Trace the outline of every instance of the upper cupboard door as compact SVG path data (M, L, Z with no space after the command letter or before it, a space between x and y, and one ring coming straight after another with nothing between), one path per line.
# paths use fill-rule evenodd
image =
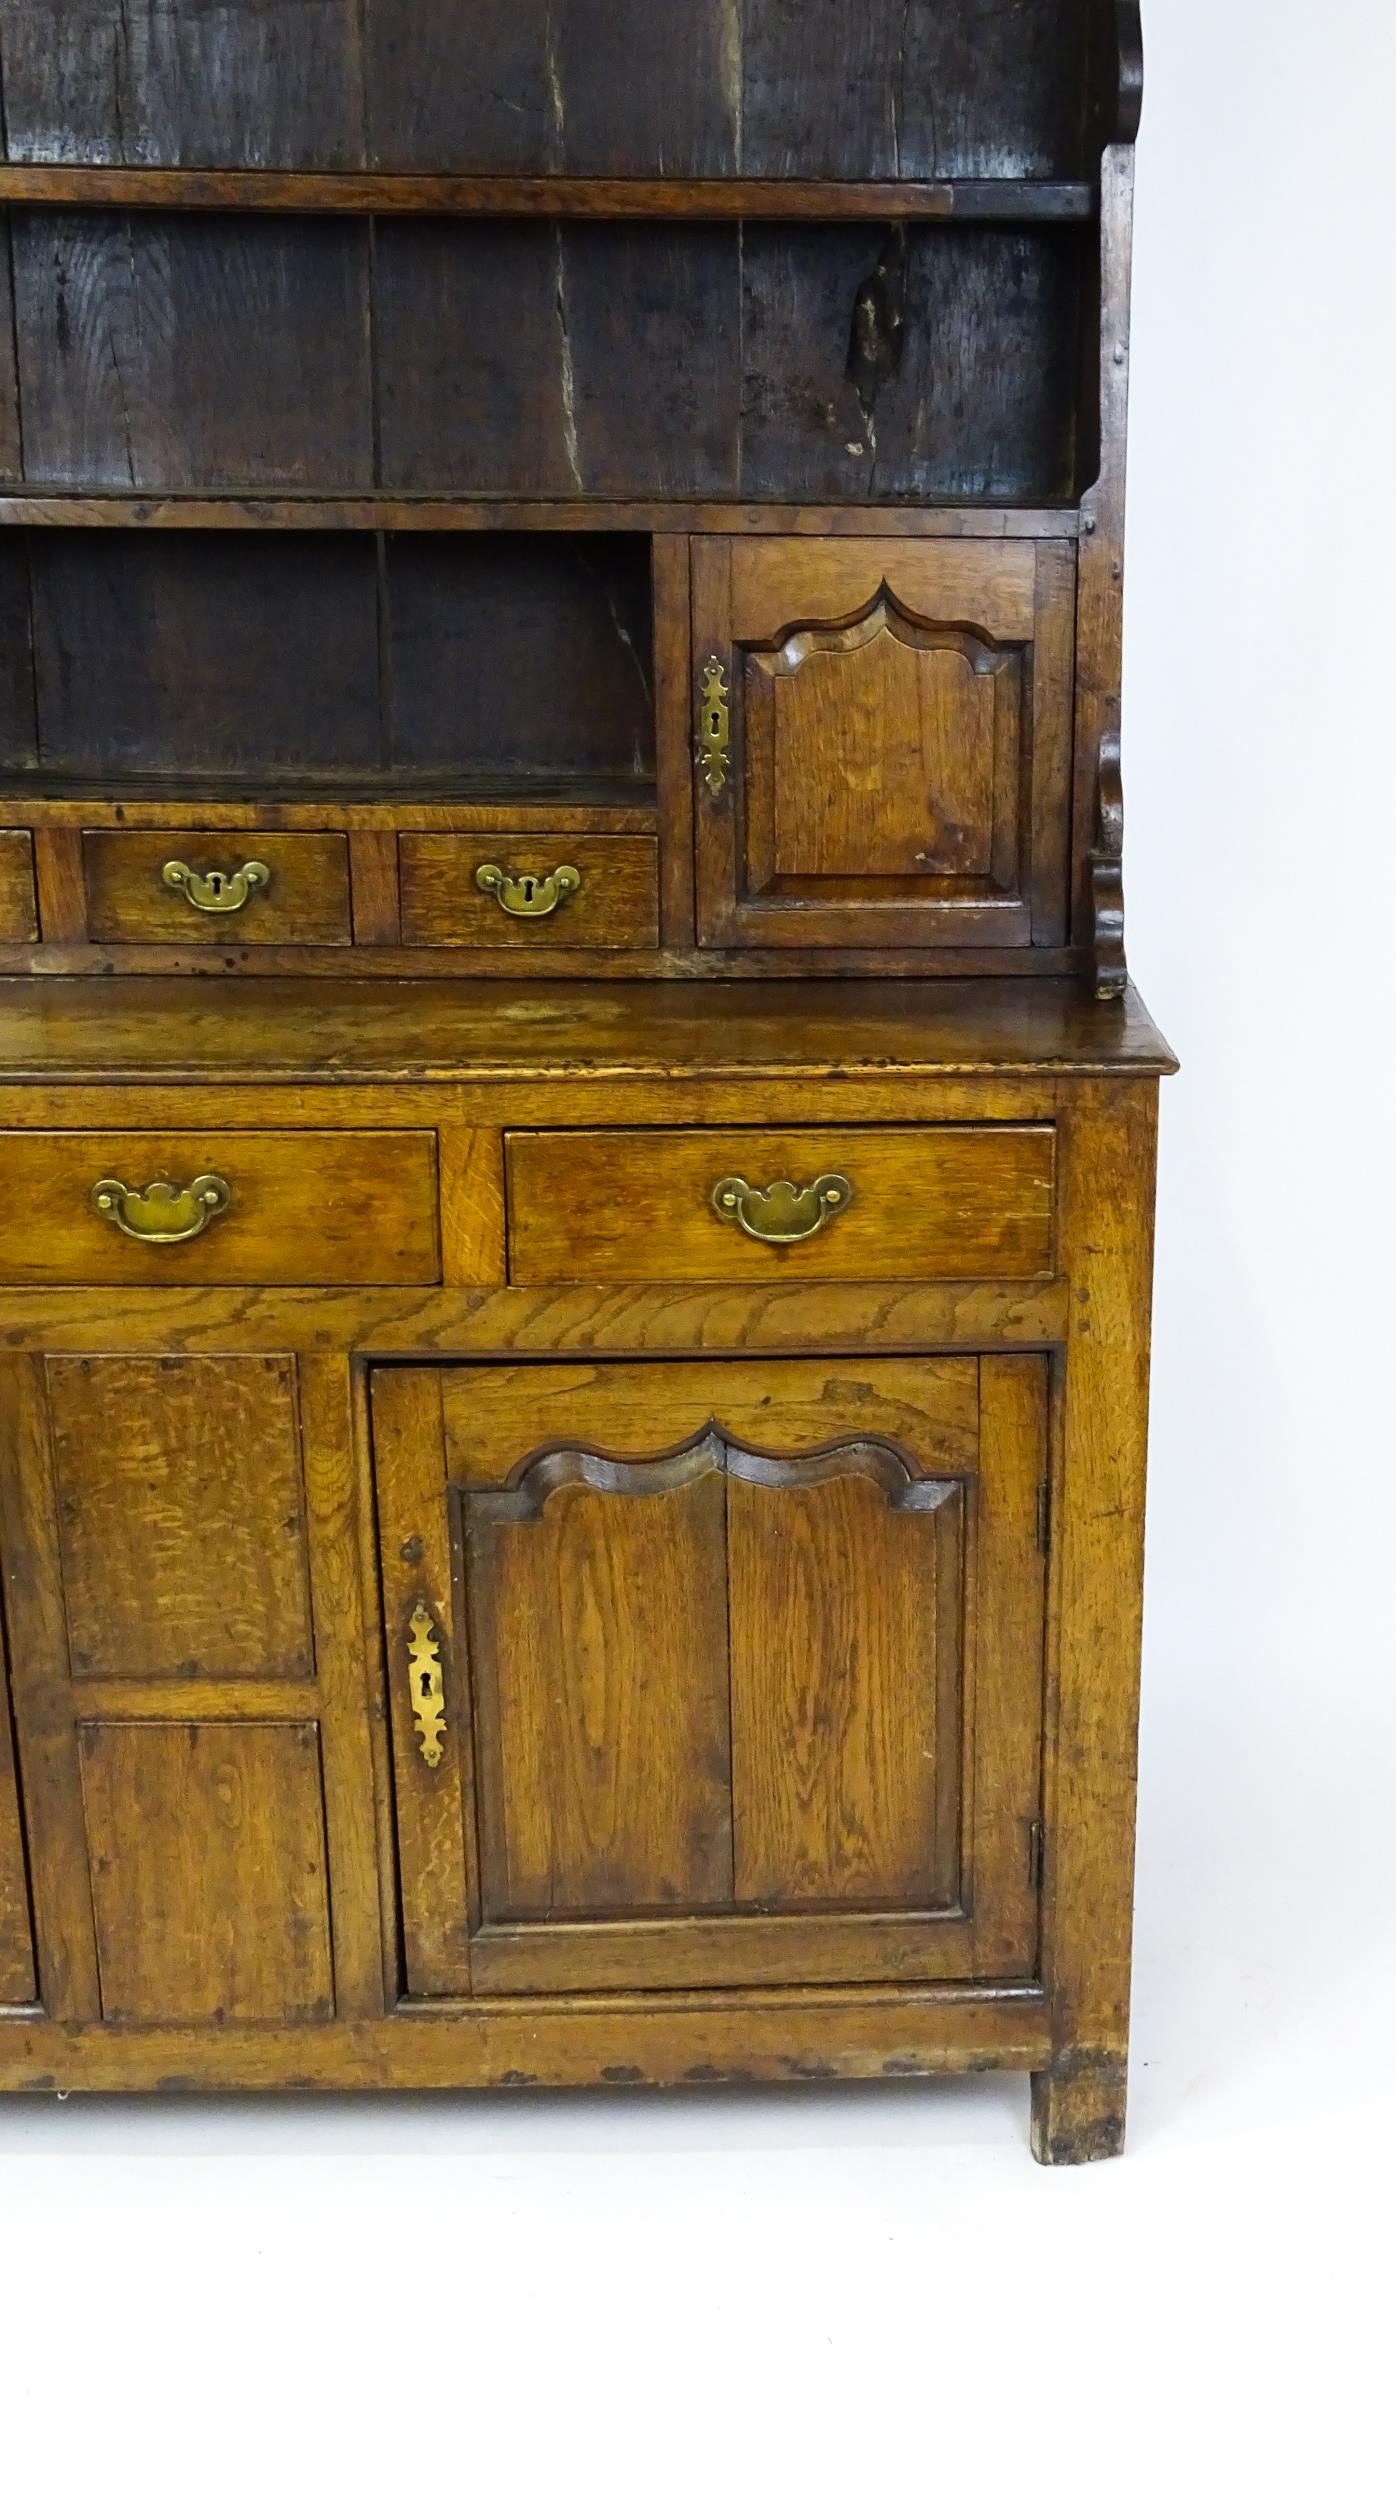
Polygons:
M1063 944L1067 931L1075 560L1067 543L755 538L694 543L699 938L705 946L979 949Z
M1045 1465L1046 1363L1038 1357L948 1360L487 1366L376 1372L373 1406L408 1996L1029 1977L1037 1955L1031 1836L1038 1809L1044 1570L1036 1523Z

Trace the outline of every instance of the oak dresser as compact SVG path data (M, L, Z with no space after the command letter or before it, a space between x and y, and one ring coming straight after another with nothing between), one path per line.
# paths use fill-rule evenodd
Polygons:
M1128 983L1123 949L1120 653L1131 198L1142 67L1134 0L485 0L0 0L0 524L0 2087L38 2091L759 2082L1013 2068L1032 2076L1033 2150L1052 2163L1117 2152L1125 2111L1155 1119L1169 1053Z

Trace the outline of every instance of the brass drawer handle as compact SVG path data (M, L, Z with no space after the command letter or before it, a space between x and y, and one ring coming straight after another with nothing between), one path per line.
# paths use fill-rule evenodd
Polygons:
M417 1602L408 1625L408 1665L411 1700L416 1734L423 1759L429 1769L439 1769L443 1759L443 1741L446 1731L443 1675L440 1639L433 1615L422 1600Z
M133 1190L120 1180L108 1178L97 1182L91 1193L91 1204L96 1212L114 1224L128 1238L147 1245L177 1244L194 1239L231 1205L232 1191L227 1181L217 1174L205 1174L183 1187L162 1181L151 1182L144 1190Z
M581 889L582 873L572 865L563 865L543 876L530 872L514 874L492 863L481 865L476 872L476 884L480 891L494 896L502 909L511 916L531 919L548 917Z
M197 872L181 860L171 859L164 864L161 877L166 887L182 894L195 909L207 914L230 914L242 910L256 893L269 887L272 872L265 863L252 859L235 871L211 870L206 873Z
M762 1189L737 1176L719 1180L712 1192L711 1205L720 1222L737 1224L748 1237L770 1246L791 1246L813 1238L849 1206L856 1192L846 1175L826 1173L808 1185L779 1180Z

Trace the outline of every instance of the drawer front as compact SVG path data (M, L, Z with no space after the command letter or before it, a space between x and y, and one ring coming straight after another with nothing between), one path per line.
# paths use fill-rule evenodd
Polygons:
M506 1140L511 1281L522 1284L599 1280L758 1281L764 1275L880 1282L984 1277L1037 1278L1053 1272L1054 1132L1050 1127L912 1130L825 1129L515 1134Z
M324 832L281 834L248 831L88 830L82 835L90 937L98 942L143 944L348 945L351 938L350 887L347 843L343 834Z
M0 943L30 943L38 936L35 893L32 836L27 830L4 828L0 830Z
M404 833L400 843L402 935L406 946L500 949L578 948L597 950L651 947L658 943L658 844L645 836L495 834L479 837L442 833Z
M440 1279L435 1139L424 1134L231 1132L227 1131L0 1134L0 1284L299 1285L434 1284Z

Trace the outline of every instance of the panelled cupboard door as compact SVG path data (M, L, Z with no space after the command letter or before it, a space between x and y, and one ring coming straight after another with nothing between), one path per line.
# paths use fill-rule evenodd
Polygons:
M348 1370L329 1358L13 1358L0 1363L0 1537L22 1796L34 1897L41 1998L54 2019L134 2024L319 2022L345 2010L382 2011L382 1955L372 1838L374 1808L361 1642L345 1640L338 1552L348 1544L341 1480L353 1483ZM6 1777L0 1743L0 1964L6 1944Z
M699 941L709 947L1002 948L1063 943L1067 933L1075 560L1069 543L757 538L696 540L693 551Z
M374 1374L374 1425L408 1996L1031 1976L1038 1946L1032 1836L1038 1812L1045 1595L1038 1498L1046 1466L1047 1364L1036 1356L986 1359L455 1366Z

